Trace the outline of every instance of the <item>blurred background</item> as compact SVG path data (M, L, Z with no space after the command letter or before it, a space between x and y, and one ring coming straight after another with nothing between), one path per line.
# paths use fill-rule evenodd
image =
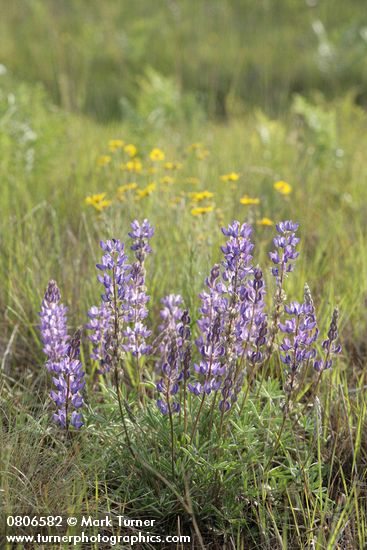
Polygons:
M8 70L17 78L33 83L41 82L54 102L68 110L85 113L101 121L162 117L175 122L178 118L196 116L222 118L240 115L244 110L257 106L275 117L286 108L294 92L309 96L317 89L330 99L351 90L357 103L364 106L367 101L367 13L365 0L160 0L135 0L131 2L124 0L1 0L0 34L1 38L0 62L2 71Z

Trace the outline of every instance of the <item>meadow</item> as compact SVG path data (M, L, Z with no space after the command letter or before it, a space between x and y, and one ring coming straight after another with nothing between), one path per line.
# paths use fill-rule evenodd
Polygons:
M1 415L0 500L3 513L119 515L155 519L157 533L189 534L197 548L365 549L367 537L366 494L367 442L366 436L367 220L366 114L362 92L341 76L331 81L306 76L300 90L284 81L257 101L258 88L247 102L245 90L226 88L226 113L208 92L202 102L194 92L199 87L197 73L187 75L189 45L185 49L178 72L185 85L177 88L168 59L161 62L161 72L148 68L138 87L135 82L125 94L116 83L114 100L102 93L102 70L93 92L102 96L87 99L88 84L67 73L59 90L51 82L46 63L25 65L23 47L6 41L0 80L0 265L1 353L0 406ZM263 355L246 359L246 369L238 357L234 383L241 382L237 401L220 390L214 387L205 400L195 393L196 381L204 375L192 365L205 361L205 353L195 341L205 334L202 291L217 299L217 289L206 284L214 264L220 264L220 278L225 284L234 240L247 247L248 235L239 237L233 219L252 226L253 258L245 279L259 294L261 324L267 319L266 343L249 330L245 344ZM110 283L98 281L96 268L111 238L125 242L130 264L144 264L135 280L147 311L149 353L134 355L131 348L105 354L108 368L95 357L87 313ZM56 409L49 393L55 384L45 361L45 336L41 334L39 314L49 280L55 280L68 311L69 336L81 329L80 358L84 372L83 426L59 425L51 420ZM283 328L294 300L305 306L298 318L316 315L320 336L316 343L301 343L319 358L334 340L329 327L336 306L339 310L335 340L341 347L330 368L314 369L312 354L288 369ZM279 285L270 253L281 220L300 223L294 231L300 239L294 268ZM12 37L14 21L26 26L32 59L38 60L37 25L45 29L50 13L37 1L38 11L26 22L16 9L7 11L7 31ZM133 220L147 219L154 228L154 236L128 238ZM235 352L229 327L218 361L224 367ZM133 31L149 37L142 14L128 13ZM183 301L161 316L162 297L181 295ZM114 4L106 1L105 26L113 26ZM98 29L98 4L93 2L88 25ZM144 252L144 263L130 247L130 241L153 250ZM168 381L180 388L157 405ZM251 39L253 60L270 57ZM358 13L358 2L342 3L349 19ZM225 300L235 309L240 295L228 288ZM207 88L221 95L213 83L226 81L221 68ZM292 2L286 3L290 11L278 15L285 25L292 21ZM318 14L331 26L336 12L327 9ZM79 30L81 4L74 3L73 22ZM130 57L130 72L137 74L141 58ZM88 51L84 34L80 39L80 63ZM116 60L108 74L112 79L118 65L112 47L105 52ZM185 386L189 353L192 392ZM225 2L229 27L236 13ZM54 286L47 299L58 307ZM174 384L171 362L180 363ZM152 30L164 17L158 8ZM341 22L333 36L342 42ZM282 40L291 40L292 33L283 29ZM289 77L295 67L280 66ZM78 94L64 82L79 84ZM304 57L312 60L310 43ZM172 314L174 325L164 324ZM238 51L235 32L232 47ZM172 414L178 401L181 411ZM314 335L312 322L307 337Z

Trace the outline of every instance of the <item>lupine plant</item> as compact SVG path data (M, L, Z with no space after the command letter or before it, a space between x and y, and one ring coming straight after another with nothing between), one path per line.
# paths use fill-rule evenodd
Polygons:
M83 405L82 391L85 385L84 374L81 362L79 358L80 352L80 331L77 331L70 340L67 331L66 307L61 302L61 295L55 281L51 280L45 293L40 314L41 322L40 328L42 341L44 346L43 351L47 357L46 368L54 375L52 379L55 389L49 393L58 410L53 416L55 422L68 431L70 425L77 429L83 425L82 415L79 411Z
M131 449L131 435L125 413L132 415L121 395L136 396L136 405L140 407L157 407L160 414L170 419L172 475L174 475L175 451L174 423L180 424L188 441L194 444L203 416L209 419L210 428L216 427L220 437L225 437L227 420L234 415L241 415L248 395L256 381L259 390L270 362L278 363L278 352L282 366L280 382L287 397L282 428L290 411L289 405L309 371L317 371L319 381L322 373L331 368L333 358L342 351L338 341L338 308L334 310L329 331L319 350L318 343L319 330L310 289L305 285L303 301L286 301L284 289L286 278L295 269L299 239L296 235L299 225L287 220L276 225L275 249L269 254L273 265L271 273L275 280L273 304L266 305L264 272L253 260L252 226L235 221L222 230L226 240L222 248L222 261L214 265L205 281L205 289L200 295L199 317L196 326L192 326L190 315L180 295L171 294L163 298L157 336L148 325L148 301L145 262L152 251L150 243L154 231L147 219L140 223L135 220L131 225L130 248L117 238L100 242L103 257L97 265L99 281L103 287L100 304L90 308L86 326L92 346L91 359L97 363L99 374L113 379L127 442ZM83 404L84 374L79 357L80 331L71 339L67 332L66 308L61 302L60 292L55 282L50 280L42 304L40 326L47 368L53 375L54 390L50 394L58 409L53 419L63 428L80 428L83 422L79 410ZM154 377L154 391L149 381ZM133 366L133 375L127 365Z

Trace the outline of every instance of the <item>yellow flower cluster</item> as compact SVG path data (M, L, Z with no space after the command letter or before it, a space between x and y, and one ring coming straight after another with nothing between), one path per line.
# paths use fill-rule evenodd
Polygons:
M164 168L167 170L181 170L183 166L184 165L180 162L173 162L169 161L164 163Z
M204 214L212 212L214 210L214 206L212 205L208 205L210 206L202 207L198 207L194 208L191 210L191 214L194 216L200 216Z
M150 155L149 156L152 161L163 161L165 158L165 154L162 150L158 148L154 148L150 153Z
M163 184L169 185L174 184L175 181L173 177L167 175L163 177L162 177L160 181Z
M262 218L256 222L259 225L266 226L270 226L274 225L274 222L270 219L266 217L264 217Z
M225 223L224 216L228 203L226 197L233 192L237 205L260 207L262 200L257 196L251 193L237 196L240 187L238 183L241 177L241 173L236 171L229 171L218 176L220 180L229 184L219 189L221 208L217 208L214 202L214 191L200 188L202 181L195 175L184 175L181 179L179 171L185 168L183 160L167 160L165 151L158 147L154 147L143 154L134 143L128 143L121 139L109 139L108 144L108 153L98 157L97 164L101 167L108 167L108 174L110 178L119 173L122 180L115 193L115 200L124 203L132 201L141 201L155 194L164 207L164 203L171 208L181 209L187 207L192 216L198 217L214 212L218 223ZM190 144L183 153L183 158L203 160L208 157L209 151L203 143L196 142ZM100 213L111 205L113 201L106 197L106 193L100 193L86 197L85 202ZM292 185L280 179L273 184L275 191L285 196L292 192ZM255 221L258 226L273 226L272 218L267 217L258 218L256 215ZM120 172L114 172L115 167L120 168ZM178 191L174 191L179 186L184 186L184 190L179 187ZM224 188L226 196L221 195ZM260 210L256 208L257 215Z
M123 148L125 144L123 140L119 139L111 139L108 143L108 147L109 149L112 153L118 150Z
M154 182L150 182L145 188L141 189L137 189L136 198L139 200L143 198L151 195L156 189L156 183Z
M99 166L105 166L111 162L111 156L107 155L103 155L99 157L98 156L97 162Z
M106 197L106 193L99 193L101 194L96 194L86 197L85 202L89 205L95 208L96 211L101 212L112 204L112 201L105 198Z
M284 181L281 180L274 183L274 189L278 191L280 193L284 195L287 195L291 193L292 191L292 186L288 183Z
M142 172L143 166L141 160L137 158L135 158L125 163L127 164L122 164L120 165L121 169L132 173L138 173Z
M220 178L222 181L227 182L235 182L239 180L240 176L240 174L235 172L230 172L232 173L222 175Z
M131 144L127 144L124 148L125 153L126 153L131 157L135 157L137 154L137 148L135 145Z
M206 199L209 199L213 197L214 195L214 193L206 190L198 192L193 192L189 193L189 196L192 202L195 203L199 203Z
M245 195L240 199L240 203L244 205L256 205L260 204L260 199L258 198L252 198L246 195Z

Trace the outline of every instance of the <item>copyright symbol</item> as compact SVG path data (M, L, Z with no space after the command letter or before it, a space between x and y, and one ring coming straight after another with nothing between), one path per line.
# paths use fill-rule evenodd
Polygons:
M71 517L67 518L67 524L70 526L75 526L77 523L77 518L75 517Z

